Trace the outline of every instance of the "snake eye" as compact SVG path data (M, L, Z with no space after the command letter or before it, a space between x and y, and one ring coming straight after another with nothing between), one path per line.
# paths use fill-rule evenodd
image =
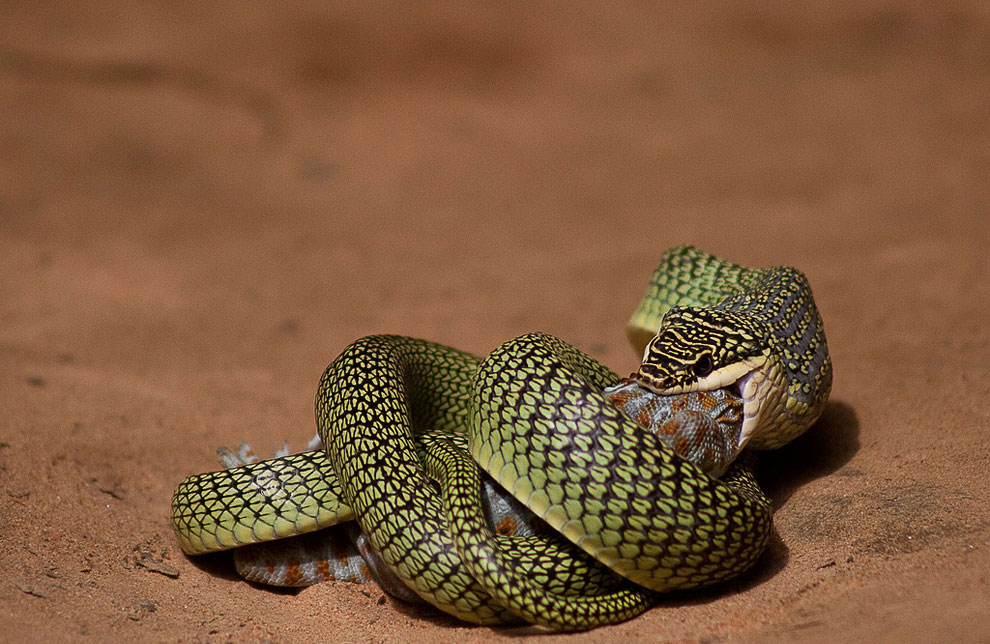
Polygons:
M705 353L700 356L692 366L692 370L695 376L701 378L708 376L714 369L714 365L710 354Z

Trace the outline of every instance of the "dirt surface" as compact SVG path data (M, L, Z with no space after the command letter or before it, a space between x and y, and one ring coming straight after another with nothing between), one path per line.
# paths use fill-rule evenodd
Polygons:
M663 249L686 241L745 265L798 265L813 283L835 364L834 396L821 422L803 438L764 459L762 476L776 504L774 544L753 575L722 589L672 597L637 619L587 635L541 636L539 641L810 642L990 642L990 446L990 258L990 12L982 2L725 3L564 7L555 13L530 4L287 3L5 3L0 22L0 437L0 627L7 641L516 641L534 631L467 627L437 613L388 601L377 588L337 583L294 592L269 591L238 580L227 555L188 559L178 550L168 519L171 490L187 474L216 468L214 447L247 439L262 453L313 435L313 395L322 369L349 341L377 331L422 336L481 354L524 331L545 330L572 342L623 373L637 365L622 329Z

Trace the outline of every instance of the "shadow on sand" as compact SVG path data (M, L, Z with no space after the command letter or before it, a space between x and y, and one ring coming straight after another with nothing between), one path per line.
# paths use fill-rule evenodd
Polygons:
M859 425L854 410L846 403L831 400L827 405L819 421L804 434L782 448L757 454L757 478L777 512L799 488L811 481L836 472L849 462L859 448ZM767 549L752 569L735 580L706 589L676 593L658 600L657 606L675 607L709 602L732 593L742 592L766 582L785 569L789 559L789 550L774 528Z

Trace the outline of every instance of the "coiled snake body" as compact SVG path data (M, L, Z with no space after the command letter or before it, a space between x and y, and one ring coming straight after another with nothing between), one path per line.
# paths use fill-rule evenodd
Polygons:
M483 360L439 344L397 336L370 336L352 344L326 369L317 392L316 417L325 450L186 479L173 496L172 520L184 551L192 554L292 535L354 518L379 557L414 593L446 612L471 622L493 624L521 619L570 631L626 619L649 607L655 592L702 586L736 576L750 567L765 548L771 527L771 506L745 468L735 463L718 479L681 457L659 437L609 402L602 390L619 382L617 374L559 339L543 334L529 334L503 344ZM744 447L775 448L808 428L821 413L831 386L831 367L821 321L804 275L791 268L749 269L724 262L688 246L666 252L642 303L630 321L629 336L645 357L633 380L658 395L701 396L717 388L742 399L741 426L731 439L729 461ZM479 501L480 468L562 536L503 537L492 534ZM467 433L468 456L445 440L429 440L433 430Z

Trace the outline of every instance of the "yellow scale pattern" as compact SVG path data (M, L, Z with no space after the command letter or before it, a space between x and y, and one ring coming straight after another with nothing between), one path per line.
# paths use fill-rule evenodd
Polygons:
M706 475L608 402L601 389L618 381L617 374L557 338L531 333L501 345L484 360L434 343L398 336L371 336L351 344L325 371L317 395L317 425L326 450L324 459L297 460L298 477L280 478L282 470L262 469L276 461L186 479L173 497L173 524L186 553L236 546L250 538L271 538L311 528L329 517L354 516L381 559L420 597L450 614L475 623L496 624L522 619L572 631L629 618L649 606L654 592L702 586L734 577L750 567L764 550L771 530L771 506L745 468L734 464L720 480ZM788 388L810 393L810 405L820 404L823 364L830 369L820 323L809 292L781 298L758 290L767 273L753 273L686 247L668 252L660 264L670 275L655 280L630 325L630 337L642 348L671 307L733 303L732 315L764 315L776 306L778 316L798 312L798 321L775 321L775 329L804 335L790 343L772 341L760 351L792 351L776 357L807 375L792 377ZM478 466L567 539L495 537L479 518ZM463 432L467 427L470 456L442 441L425 447L425 463L417 453L416 436L434 429ZM303 509L306 526L288 508L293 502ZM301 491L310 486L326 490L311 496ZM446 481L441 494L431 477ZM815 350L816 356L797 355L801 349ZM810 344L806 331L817 322ZM268 486L255 483L261 472Z
M177 488L173 496L171 512L173 527L182 548L188 554L197 554L233 548L243 545L300 534L354 519L351 509L341 502L341 493L335 474L328 466L323 453L305 452L278 459L269 460L242 467L188 477Z

